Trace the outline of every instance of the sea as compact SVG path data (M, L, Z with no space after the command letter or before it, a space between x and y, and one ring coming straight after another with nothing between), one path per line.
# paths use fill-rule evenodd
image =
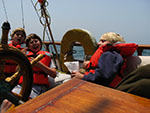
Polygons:
M75 46L74 45L73 50L76 51L73 55L74 59L83 60L84 60L85 56L83 47L81 46ZM142 56L150 56L150 50L143 50ZM52 45L50 45L49 50L50 48L50 52L54 52L55 54L55 52ZM60 45L56 45L57 52L60 53ZM132 55L134 56L138 56L137 51L134 51L136 52Z

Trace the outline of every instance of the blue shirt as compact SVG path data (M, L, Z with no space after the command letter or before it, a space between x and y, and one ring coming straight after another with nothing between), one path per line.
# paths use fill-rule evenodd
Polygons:
M123 63L123 59L121 55L115 51L106 51L108 52L104 52L99 59L98 63L98 67L95 69L95 73L89 73L89 74L84 76L83 79L84 80L92 82L106 86L110 85L109 84L120 70L121 67Z

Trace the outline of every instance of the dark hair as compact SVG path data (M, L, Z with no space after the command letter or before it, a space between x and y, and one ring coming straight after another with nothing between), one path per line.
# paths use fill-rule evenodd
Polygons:
M26 46L28 47L30 45L28 45L31 39L38 39L40 42L42 46L42 43L42 42L41 38L37 35L33 33L31 34L29 34L26 38ZM41 49L42 47L41 45Z

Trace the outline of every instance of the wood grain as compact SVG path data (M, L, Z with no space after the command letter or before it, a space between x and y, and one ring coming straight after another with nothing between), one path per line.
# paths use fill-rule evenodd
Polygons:
M75 78L61 85L54 88L39 96L34 99L30 100L27 102L21 105L16 107L7 113L150 113L150 100L148 99L137 96L123 92L95 84L81 80Z

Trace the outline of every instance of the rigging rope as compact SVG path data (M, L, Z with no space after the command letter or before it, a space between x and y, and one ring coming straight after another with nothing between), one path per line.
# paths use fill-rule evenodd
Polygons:
M37 15L41 24L43 25L44 28L43 28L43 42L45 40L45 32L47 32L47 34L49 41L51 41L47 31L48 32L47 29L46 29L47 25L50 25L51 24L51 19L49 14L48 11L46 10L46 7L48 6L48 2L47 1L44 2L45 4L43 6L41 6L41 4L40 4L40 8L37 8L39 3L38 1L34 4L33 0L31 0L31 2L36 12ZM42 7L44 7L45 10L46 10L46 16L45 17L43 11L42 11ZM48 23L46 22L46 18L48 18ZM40 11L42 12L40 14L38 13ZM40 2L40 3L42 3Z
M49 35L51 36L51 40L53 44L54 49L56 54L56 59L58 60L60 60L58 59L58 55L54 40L50 26L51 20L50 16L46 8L48 5L48 4L47 0L38 0L35 4L35 6L32 0L31 1L31 2L39 18L40 22L44 27L43 34L44 38L43 36L43 42L45 37L45 32L48 28L49 33L50 34L46 36L50 36ZM37 4L40 3L40 9L37 9ZM41 11L41 16L39 16L38 11ZM61 61L58 61L58 64L59 66L57 67L60 67L60 62Z
M23 28L25 29L24 19L24 15L23 6L23 0L21 0L21 6L22 16L22 20Z
M21 4L22 16L22 20L23 28L25 28L24 20L24 16L23 5L23 0L21 0ZM2 0L3 8L5 13L6 21L8 21L8 15L6 9L4 0Z
M34 8L39 19L40 21L40 16L36 10L36 8L32 0L31 1L31 2Z
M2 0L4 10L6 19L6 21L8 21L8 17L5 5L4 0Z

